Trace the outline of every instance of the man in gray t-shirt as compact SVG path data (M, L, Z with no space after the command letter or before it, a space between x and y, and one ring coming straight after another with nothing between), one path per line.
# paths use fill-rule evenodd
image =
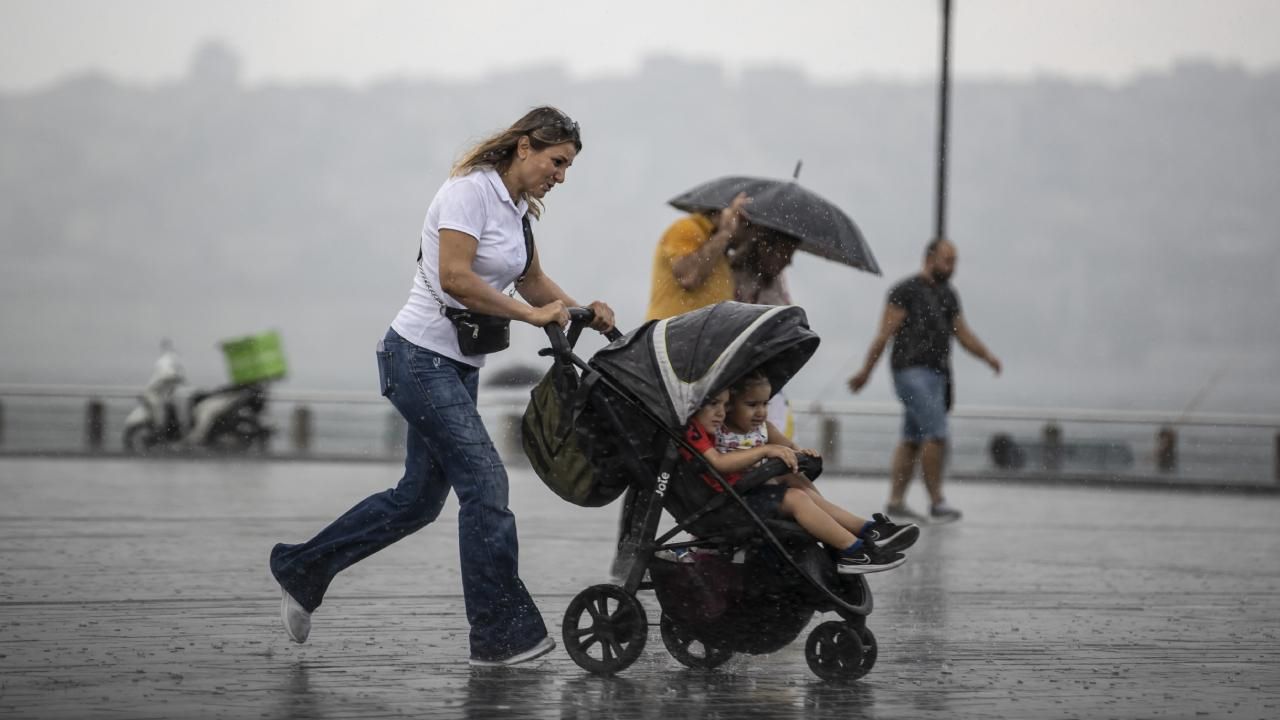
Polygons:
M950 337L954 336L965 349L988 364L999 375L1001 363L969 329L961 312L959 297L949 283L958 259L954 244L941 238L928 244L921 272L900 282L890 291L879 331L868 352L862 369L848 381L852 392L861 391L889 341L893 339L891 362L895 389L904 406L903 436L894 453L891 490L886 512L891 516L921 517L906 507L905 497L919 455L930 502L930 517L941 522L958 519L961 512L946 502L942 489L948 413L951 403Z

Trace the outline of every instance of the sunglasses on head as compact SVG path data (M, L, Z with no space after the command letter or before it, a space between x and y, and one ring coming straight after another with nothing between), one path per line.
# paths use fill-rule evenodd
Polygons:
M579 124L563 113L559 113L556 119L542 126L545 129L556 129L568 136L577 137L580 132Z

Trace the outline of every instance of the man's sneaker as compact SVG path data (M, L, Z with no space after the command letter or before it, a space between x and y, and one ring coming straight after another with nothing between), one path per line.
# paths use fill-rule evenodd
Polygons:
M474 667L503 667L517 665L541 657L555 648L557 644L547 635L531 648L501 660L486 660L471 658L468 663Z
M919 521L927 519L924 515L918 513L911 509L902 502L897 504L887 504L885 508L885 515L893 517L905 518L910 520Z
M311 613L307 611L281 586L282 597L281 608L281 621L290 639L299 644L305 643L309 635L311 624Z
M962 517L962 513L957 509L949 505L945 500L931 506L930 513L931 520L934 522L950 522L958 520Z
M842 553L836 554L836 568L838 573L845 574L865 574L879 572L893 569L903 564L906 560L905 556L900 553L895 553L886 552L864 541L862 548L850 554Z
M876 513L872 518L874 524L863 536L864 540L871 540L880 550L891 553L903 551L910 547L918 540L920 532L919 527L911 523L895 524L884 514Z

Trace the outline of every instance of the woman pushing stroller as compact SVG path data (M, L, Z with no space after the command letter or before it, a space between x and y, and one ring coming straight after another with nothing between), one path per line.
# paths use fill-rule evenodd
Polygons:
M893 569L905 563L903 552L919 538L919 528L913 524L895 524L882 514L875 514L871 520L861 518L825 499L810 480L798 471L797 453L817 456L817 451L798 447L767 420L767 409L772 390L768 377L754 370L729 388L710 397L692 417L686 429L686 439L730 485L734 485L744 471L768 458L779 458L791 469L792 473L771 480L745 494L743 500L762 519L789 517L832 551L837 571L843 574L865 574ZM704 475L704 480L718 492L723 491L713 478Z

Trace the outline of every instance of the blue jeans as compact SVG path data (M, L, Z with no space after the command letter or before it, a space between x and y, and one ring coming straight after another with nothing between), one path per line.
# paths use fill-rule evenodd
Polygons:
M515 519L508 507L508 476L477 411L478 369L416 346L389 329L378 355L381 390L409 424L404 474L397 486L364 499L305 544L275 546L271 554L271 569L278 582L309 612L319 607L327 587L340 571L431 523L439 515L451 488L459 498L459 539L464 600L470 626L471 657L487 660L503 659L533 646L548 634L541 615L518 575L518 546Z
M896 392L904 407L904 414L902 434L903 439L917 444L931 440L945 440L947 436L946 374L928 367L916 366L893 371L893 380Z

